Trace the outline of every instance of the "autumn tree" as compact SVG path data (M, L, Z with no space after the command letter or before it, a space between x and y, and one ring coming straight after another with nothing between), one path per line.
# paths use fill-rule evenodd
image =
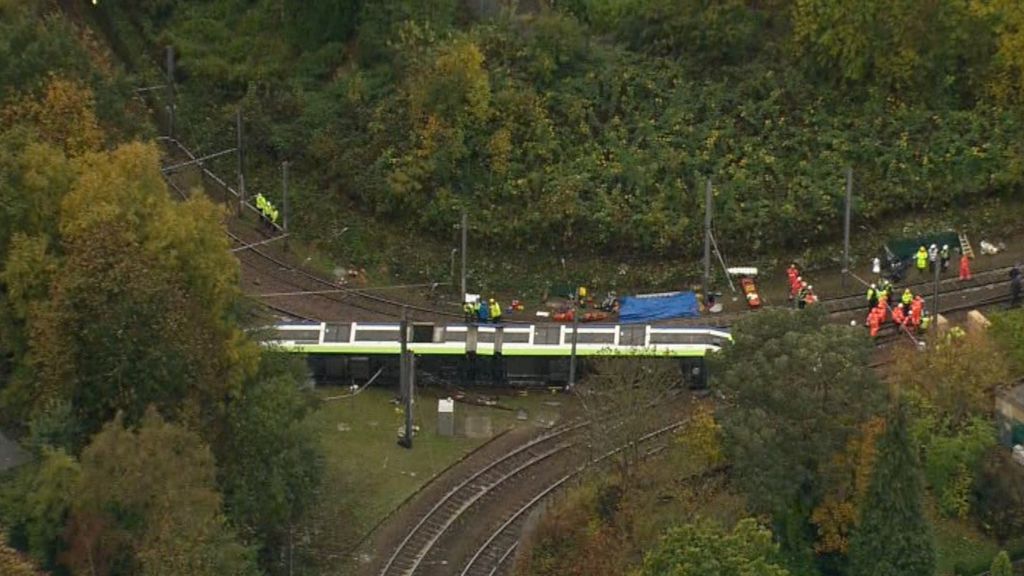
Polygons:
M68 534L69 548L62 561L75 573L94 575L132 573L154 576L160 574L226 575L238 576L256 574L252 553L239 543L227 525L221 509L221 498L216 490L214 461L211 453L196 434L162 419L153 409L146 413L136 431L125 428L121 415L106 425L81 454L81 478L74 495Z
M867 492L872 471L877 457L876 446L877 437L884 431L884 419L877 417L869 420L860 426L856 434L850 438L843 450L835 454L822 472L826 492L821 501L813 510L811 520L817 528L818 538L815 544L815 551L821 554L846 554L849 546L849 537L859 522L859 511Z
M863 423L881 408L884 391L866 365L869 344L860 331L825 323L823 315L812 311L796 312L778 310L743 318L733 327L733 343L711 358L712 386L726 396L718 417L724 432L726 454L732 465L732 472L756 511L778 513L795 508L808 512L822 492L821 473L833 455L840 451Z
M128 421L138 420L147 405L154 403L167 414L192 420L201 427L209 423L227 398L239 393L242 380L255 369L256 347L246 341L232 318L238 298L237 263L227 250L226 240L220 229L221 211L200 197L180 205L172 201L161 178L155 147L132 143L109 153L88 154L77 161L73 186L61 199L55 238L40 236L19 241L19 251L9 259L2 278L8 287L18 288L11 295L30 294L15 309L28 340L23 363L32 368L25 378L14 379L2 395L7 410L30 415L59 400L69 400L84 431L94 431L120 409ZM45 272L60 266L61 273L48 278Z
M640 572L640 576L658 576L668 574L683 576L726 576L736 574L756 574L762 576L786 576L790 573L775 561L778 547L773 541L771 531L761 526L752 518L740 520L730 532L708 521L700 521L670 529L655 548L646 555Z
M936 554L930 525L925 515L923 502L924 490L917 453L910 433L907 410L903 405L896 405L887 421L886 430L879 440L877 459L861 512L861 521L850 542L849 555L851 576L931 576L935 570Z

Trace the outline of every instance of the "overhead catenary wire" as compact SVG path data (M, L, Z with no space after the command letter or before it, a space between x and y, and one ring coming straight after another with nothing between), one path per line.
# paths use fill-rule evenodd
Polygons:
M337 288L339 289L321 290L315 290L288 292L257 294L252 294L251 297L262 298L293 297L297 296L318 295L340 293L351 293L353 289L347 288ZM451 284L449 283L421 283L419 284L391 285L361 288L361 290L386 290L433 287Z

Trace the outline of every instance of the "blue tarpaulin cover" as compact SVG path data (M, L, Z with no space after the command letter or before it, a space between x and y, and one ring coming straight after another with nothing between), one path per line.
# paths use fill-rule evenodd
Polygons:
M674 318L699 316L699 307L695 292L684 291L686 292L676 292L620 297L619 322L624 323L635 323Z

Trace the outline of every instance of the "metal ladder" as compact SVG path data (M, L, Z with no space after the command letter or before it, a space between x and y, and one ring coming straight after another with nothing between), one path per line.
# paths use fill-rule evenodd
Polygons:
M972 259L975 257L973 250L967 236L964 232L959 232L958 237L960 244L961 254L966 255Z

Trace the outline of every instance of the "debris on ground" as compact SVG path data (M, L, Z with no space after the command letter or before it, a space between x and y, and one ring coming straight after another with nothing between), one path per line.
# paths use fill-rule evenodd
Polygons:
M986 240L981 240L980 245L980 250L983 255L994 255L1006 249L1005 243L1000 242L995 244L991 243Z

